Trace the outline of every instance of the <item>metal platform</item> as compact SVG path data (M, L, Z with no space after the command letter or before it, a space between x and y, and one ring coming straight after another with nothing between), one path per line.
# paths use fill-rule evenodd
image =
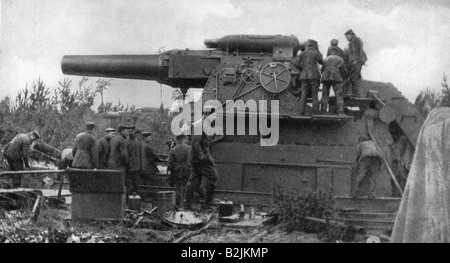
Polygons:
M354 117L346 115L322 114L324 115L291 115L284 117L293 120L306 121L315 122L343 122L350 121L354 119Z
M363 213L353 212L347 213L343 212L339 212L337 215L338 220L346 224L347 225L351 225L355 226L362 227L366 230L375 230L388 231L392 231L395 221L397 214L395 213Z
M361 213L396 213L400 204L401 198L380 197L372 199L364 198L353 198L345 196L334 196L335 204L337 210L346 209L350 208ZM227 199L233 201L236 206L243 204L246 206L258 207L262 211L267 211L275 207L272 193L226 190L216 190L213 198L222 200ZM150 197L159 191L173 191L175 188L164 186L159 186L141 185L140 191L140 195L144 197Z

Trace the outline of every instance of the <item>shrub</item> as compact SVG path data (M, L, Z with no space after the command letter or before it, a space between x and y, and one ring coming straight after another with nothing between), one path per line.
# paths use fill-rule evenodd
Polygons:
M98 138L104 135L104 130L110 125L100 112L109 111L125 111L130 114L136 113L134 107L119 103L115 106L111 103L102 104L97 114L91 109L97 94L103 97L103 92L111 86L112 80L104 80L100 79L94 84L88 84L88 78L84 77L78 83L77 87L73 88L72 79L64 78L52 94L42 79L38 79L18 92L15 100L6 96L0 103L0 144L3 145L10 141L17 133L24 133L36 129L41 134L41 141L61 150L73 146L74 140L77 134L84 130L85 121L94 121L97 126L93 134ZM172 138L170 131L170 118L166 109L159 109L149 112L141 111L144 113L135 124L141 129L151 131L155 140L155 151L160 152L166 152L165 141Z
M288 232L297 231L301 231L309 233L319 233L321 237L328 241L342 240L346 230L330 221L334 219L334 201L331 195L328 194L321 190L315 191L308 189L301 191L294 191L287 194L280 188L274 190L274 199L279 215L279 220L284 223ZM320 223L306 219L306 217L321 219L325 219L326 224Z

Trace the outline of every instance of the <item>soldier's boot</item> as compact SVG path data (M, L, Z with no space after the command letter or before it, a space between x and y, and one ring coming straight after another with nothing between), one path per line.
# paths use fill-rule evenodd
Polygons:
M192 210L192 206L191 204L193 196L194 191L193 186L191 183L188 183L186 189L185 197L184 202L184 209L187 210Z
M318 101L314 101L312 107L312 115L317 115L319 112L319 103Z
M207 184L205 188L205 200L203 204L202 205L202 209L209 210L207 209L211 209L211 205L213 201L213 196L215 188L215 185L211 184Z
M349 79L346 79L342 85L342 96L348 98L346 97L351 97L351 87L352 85Z
M355 179L354 184L354 186L352 190L351 191L351 196L352 198L356 198L362 196L360 195L362 184L363 179L364 181L364 176L361 176L361 174L358 174Z
M320 114L326 114L327 112L328 102L326 101L322 101L320 105Z
M178 191L176 191L176 197L177 195L176 204L181 207L184 206L185 194L185 188L183 187L179 187Z
M205 192L202 187L199 186L197 190L197 192L199 196L200 202L204 202L207 198L207 197L205 193Z
M352 93L354 97L360 98L365 97L361 89L362 88L361 86L362 82L360 78L359 80L355 81L353 81L352 86Z
M344 115L344 102L339 102L337 103L338 107L338 115Z
M353 189L351 189L350 194L351 199L352 198L356 198L356 193L354 192L357 192Z
M374 199L376 198L375 191L376 185L376 181L373 175L370 178L370 187L368 195L369 200L370 199Z
M355 198L359 197L360 188L359 183L356 183L354 187L351 191L351 192L350 196L355 199Z

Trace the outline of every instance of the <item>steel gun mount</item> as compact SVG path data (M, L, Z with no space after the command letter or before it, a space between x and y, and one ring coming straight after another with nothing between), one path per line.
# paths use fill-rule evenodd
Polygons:
M87 76L151 80L180 89L185 95L189 88L203 88L202 102L213 99L225 104L227 100L264 101L279 100L280 128L278 145L271 147L261 147L258 142L261 135L227 135L213 145L213 151L219 172L227 175L220 177L218 188L242 192L244 197L249 192L265 194L271 193L273 187L279 185L288 190L306 188L323 189L335 195L346 196L350 193L351 181L351 164L355 158L355 145L361 135L371 133L382 149L388 147L389 127L394 122L414 147L419 131L424 119L392 84L362 80L361 86L364 96L360 98L345 98L345 117L334 114L337 109L330 100L330 115L311 115L311 107L307 108L306 116L299 116L299 98L295 92L297 71L292 67L292 62L300 47L300 41L294 36L270 35L230 35L217 39L205 39L206 50L171 50L160 54L140 55L116 55L64 56L62 60L62 70L64 74ZM379 185L377 196L390 196L390 177L385 169Z
M233 85L241 89L241 94L235 94L241 98L245 98L243 93L251 97L257 94L261 95L266 93L256 91L251 94L246 90L253 86L258 85L268 92L277 94L286 89L290 81L291 73L291 60L298 50L300 44L297 38L293 36L280 36L231 35L222 38L205 40L205 44L210 50L172 50L160 54L144 55L105 55L83 56L64 56L62 60L62 70L64 74L75 75L132 79L153 80L165 85L180 88L184 94L188 88L194 88L215 89L206 93L214 98L223 99L231 99L230 94Z

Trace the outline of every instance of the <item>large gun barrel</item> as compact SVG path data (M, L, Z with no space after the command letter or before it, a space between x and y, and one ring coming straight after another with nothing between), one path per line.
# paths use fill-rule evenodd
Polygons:
M153 80L158 81L167 76L168 69L163 64L162 54L156 54L154 55L88 55L84 56L80 55L73 56L71 55L63 57L61 65L63 74L85 76L104 77L119 78L134 79Z

